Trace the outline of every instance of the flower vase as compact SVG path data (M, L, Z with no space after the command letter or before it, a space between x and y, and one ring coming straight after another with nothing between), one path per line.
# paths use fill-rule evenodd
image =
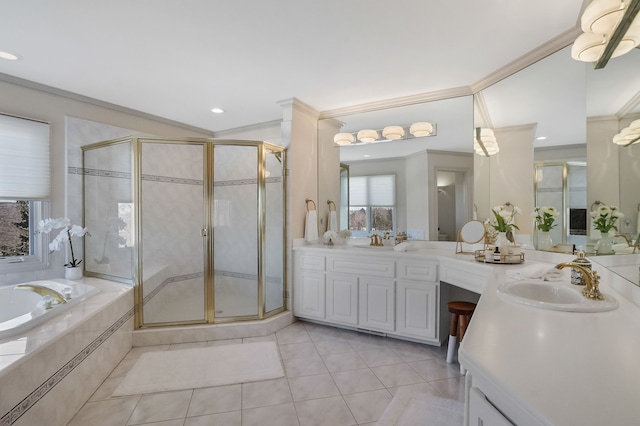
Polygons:
M83 270L81 266L78 266L74 267L66 267L65 270L65 279L70 280L78 280L82 278L83 276Z
M502 255L504 255L508 254L511 243L508 239L506 235L506 232L498 232L498 236L496 238L495 245L499 250Z
M604 233L606 232L601 232L601 238L596 242L595 246L595 250L596 254L600 255L605 254L614 254L613 245L614 245L615 237L610 232Z
M552 246L552 240L549 232L547 231L542 231L539 235L537 245L537 249L543 251L550 251Z

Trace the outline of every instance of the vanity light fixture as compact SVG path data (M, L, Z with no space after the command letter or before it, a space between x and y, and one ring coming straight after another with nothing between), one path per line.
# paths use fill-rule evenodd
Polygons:
M379 138L379 135L377 131L372 129L362 129L364 130L360 130L357 134L357 139L362 142L365 143L369 143L373 142Z
M409 132L415 137L425 137L430 135L433 131L433 127L431 123L427 122L416 122L411 125Z
M380 130L370 129L363 129L355 133L340 132L334 135L334 143L339 146L344 146L354 144L364 144L376 142L386 142L413 139L419 137L436 136L436 125L428 122L417 122L410 125L402 126L395 125L387 126Z
M474 149L475 153L479 155L483 155L487 157L497 154L499 151L499 147L496 140L493 130L488 128L483 128L477 127L475 130L474 145Z
M613 138L613 143L623 146L628 146L633 144L640 143L640 119L634 121L628 126L624 128L617 134Z
M405 131L403 127L399 126L388 126L383 129L382 134L385 139L392 140L396 140L401 138L405 136Z
M354 142L355 140L355 136L351 133L339 133L334 136L334 143L341 146L348 145Z
M595 69L604 68L609 59L625 54L640 44L640 18L637 13L640 9L640 0L594 0L586 7L581 19L581 28L583 32L575 41L572 47L572 57L577 60L588 62L596 62Z

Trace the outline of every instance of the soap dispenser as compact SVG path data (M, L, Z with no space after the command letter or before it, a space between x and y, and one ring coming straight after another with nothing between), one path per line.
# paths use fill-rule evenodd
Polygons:
M571 262L577 264L591 271L592 267L591 262L585 257L585 253L579 248L577 253L577 257ZM583 274L578 270L572 267L571 272L571 284L578 285L585 285L585 280Z

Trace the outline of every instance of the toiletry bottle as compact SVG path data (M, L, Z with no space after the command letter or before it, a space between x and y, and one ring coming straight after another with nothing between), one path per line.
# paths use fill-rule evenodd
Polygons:
M500 250L499 252L499 247L496 246L493 255L493 261L495 262L499 262L501 261Z
M591 263L585 256L585 254L580 248L577 254L577 256L572 262L590 270L592 267ZM585 285L584 275L578 270L572 267L571 272L571 284L578 285Z

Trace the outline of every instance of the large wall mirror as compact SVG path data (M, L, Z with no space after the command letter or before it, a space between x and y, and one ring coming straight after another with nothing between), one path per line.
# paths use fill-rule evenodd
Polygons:
M636 49L628 54L610 61L605 69L594 70L592 65L572 60L568 46L475 95L475 126L494 128L501 151L493 157L475 159L476 182L475 200L480 218L488 217L491 207L509 201L523 208L523 216L516 219L520 227L532 235L534 243L538 234L530 215L536 205L554 205L561 213L553 230L553 241L571 248L573 244L592 251L599 234L592 232L589 212L596 201L618 206L626 218L618 222L619 232L634 240L640 231L638 214L639 192L633 188L640 180L639 144L625 147L612 144L613 135L640 115L640 50ZM618 243L625 244L624 238L620 237Z
M455 240L457 229L471 218L473 206L473 156L472 149L473 99L471 95L454 98L341 116L330 119L337 125L319 127L331 129L330 139L337 131L356 134L363 129L372 129L380 131L387 126L400 126L408 129L413 122L428 122L433 124L434 133L426 137L411 137L407 131L406 139L388 141L383 139L372 143L359 143L338 147L340 163L348 165L351 184L349 190L349 212L341 208L341 227L349 226L354 236L366 236L373 232L406 232L409 239L428 240Z

